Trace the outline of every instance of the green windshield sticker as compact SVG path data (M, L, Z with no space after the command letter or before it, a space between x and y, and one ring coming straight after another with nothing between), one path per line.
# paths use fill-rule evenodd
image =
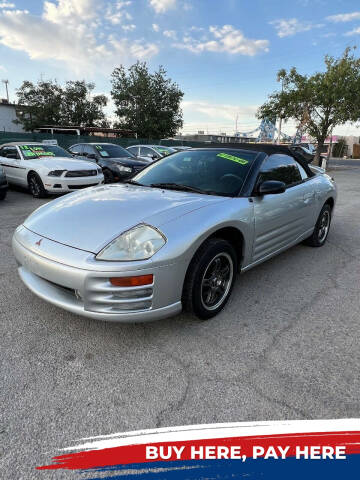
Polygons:
M44 147L39 146L35 146L21 145L20 148L25 158L26 157L30 158L39 157L43 157L47 156L48 157L52 156L56 156L54 152L44 150Z
M37 155L33 152L29 150L27 151L26 149L24 152L23 150L23 155L26 157L36 157Z
M246 160L242 158L232 155L225 153L221 153L217 154L218 157L227 159L233 161L242 165L247 165L249 162Z
M101 150L102 150L102 146L98 145L96 145L96 149Z

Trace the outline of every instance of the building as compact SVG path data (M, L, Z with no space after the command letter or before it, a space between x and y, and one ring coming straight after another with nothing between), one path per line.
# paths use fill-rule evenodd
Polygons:
M242 137L234 135L227 135L226 133L214 134L207 134L200 132L196 134L176 135L173 140L179 140L185 142L191 142L214 143L244 143L255 142L257 138L251 137Z
M0 131L4 132L15 133L20 133L24 132L22 125L14 123L17 118L16 114L16 110L17 106L14 104L9 103L6 99L0 99Z
M48 133L52 135L57 134L61 134L94 136L100 136L108 138L123 138L121 137L130 138L136 135L130 130L96 127L71 126L55 125L45 125L34 130L37 132L42 133Z

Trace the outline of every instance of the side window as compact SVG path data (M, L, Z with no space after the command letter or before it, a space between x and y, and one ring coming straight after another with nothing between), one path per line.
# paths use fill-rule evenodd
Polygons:
M260 171L257 184L261 183L268 180L276 180L284 182L287 187L301 182L303 178L300 168L302 169L306 179L307 177L306 172L302 168L292 157L281 154L275 154L268 157L263 164Z
M126 150L131 151L129 152L136 156L138 156L138 152L139 148L136 146L132 146L134 147L130 147Z
M141 147L140 150L140 156L148 157L152 157L151 158L156 155L157 157L160 156L156 154L151 148L147 147Z
M296 162L300 172L302 179L303 180L307 179L308 177L308 175L302 166L297 162Z
M13 147L3 147L2 152L2 156L5 157L15 159L20 159L20 156L18 152L17 148L12 146Z
M82 155L83 148L82 145L78 144L80 145L75 145L70 148L69 149L70 152L75 155Z
M83 155L85 155L85 156L89 154L95 154L94 148L90 145L85 145L87 144L83 145Z

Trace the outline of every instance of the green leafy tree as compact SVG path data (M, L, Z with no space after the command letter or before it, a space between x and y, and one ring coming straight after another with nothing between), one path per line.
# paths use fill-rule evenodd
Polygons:
M347 48L340 58L336 58L329 56L325 56L325 71L308 76L299 74L295 67L288 72L281 69L278 74L278 80L282 82L282 91L272 93L267 102L260 107L257 114L258 118L277 117L286 120L295 119L309 135L317 141L316 161L320 161L320 155L326 139L336 126L349 122L357 122L360 118L360 97L357 93L360 88L360 59L356 58L351 49Z
M95 87L94 83L87 83L84 81L68 81L63 88L55 81L50 80L48 81L39 81L35 84L26 80L17 91L18 102L16 123L21 123L26 131L31 131L45 125L65 125L88 126L103 126L107 123L103 109L107 103L107 97L104 95L93 95L92 93Z
M104 123L105 117L103 109L107 104L107 97L104 95L91 95L96 85L93 83L87 83L84 81L68 81L63 89L62 103L61 108L61 119L63 124L68 125L75 125L92 127L96 126L100 126Z
M126 70L122 65L112 72L112 87L111 94L116 108L115 113L118 119L115 125L118 128L130 129L140 137L149 138L162 138L175 135L183 123L180 103L184 95L177 84L167 77L166 71L161 66L157 72L151 74L146 63L138 62Z
M17 120L14 122L22 124L26 131L31 131L43 125L56 125L61 123L61 108L63 91L56 81L49 80L47 81L40 81L36 84L26 80L17 91L18 102L19 106L17 109Z

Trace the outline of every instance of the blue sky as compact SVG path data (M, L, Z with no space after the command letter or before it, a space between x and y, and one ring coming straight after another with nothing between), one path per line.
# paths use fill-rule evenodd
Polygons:
M279 69L296 66L301 73L310 73L323 68L323 57L327 53L338 57L347 46L359 45L360 36L360 6L358 0L145 0L0 0L0 78L9 78L11 99L15 100L15 90L25 79L35 81L41 78L56 78L61 83L69 79L83 79L96 82L96 92L108 93L110 89L109 75L118 64L130 65L138 59L148 61L152 70L163 64L172 79L178 82L185 93L183 107L186 132L198 130L233 133L237 114L239 131L249 131L257 126L255 110L277 86L276 74ZM360 134L360 128L346 125L334 133L340 134ZM284 129L289 133L294 133L295 125L290 122ZM4 86L0 83L0 96L4 96ZM110 103L108 111L111 116L112 107Z

